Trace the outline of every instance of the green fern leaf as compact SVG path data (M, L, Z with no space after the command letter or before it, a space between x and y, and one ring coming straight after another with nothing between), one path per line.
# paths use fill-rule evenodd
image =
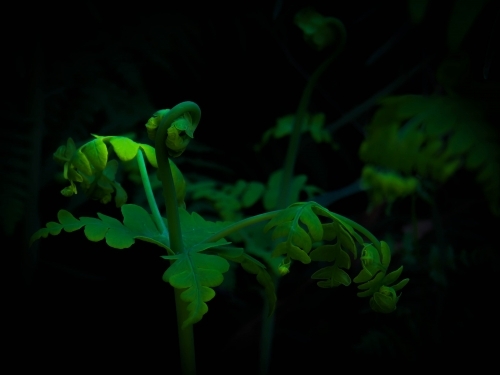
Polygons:
M156 149L151 146L146 144L140 144L140 147L144 152L148 161L153 167L158 168L158 167L155 150ZM176 164L169 160L171 166Z
M205 242L205 239L224 228L230 223L205 221L201 216L194 212L190 213L180 207L179 211L184 249L182 253L164 256L162 258L174 261L164 274L163 280L170 283L174 288L187 289L180 294L183 301L188 302L189 317L183 322L183 327L198 322L208 310L207 302L215 296L215 292L211 288L220 285L223 280L223 274L229 270L229 263L222 256L210 254L220 248L231 243L221 239L215 242ZM227 254L230 250L220 252Z
M310 254L311 259L315 261L320 261L335 262L333 265L322 268L314 273L311 277L313 279L326 279L317 283L318 286L325 288L329 288L336 287L342 284L346 286L350 285L351 281L349 275L341 268L349 269L351 265L350 257L341 247L340 240L334 245L324 245L317 248Z
M156 168L158 167L156 157L155 149L151 146L146 144L138 143L127 137L121 136L101 136L94 134L91 135L104 143L108 142L112 145L114 151L120 160L125 161L129 161L135 158L139 149L142 149L146 155L146 157L152 166ZM88 143L95 142L93 141ZM172 165L172 161L170 164Z
M350 250L355 258L357 257L357 250L354 238L358 243L362 243L362 238L357 234L349 223L348 219L331 212L314 202L301 203L293 204L279 213L271 220L267 224L264 228L265 233L274 227L273 239L284 238L284 241L278 243L273 252L272 256L287 255L292 259L299 260L305 264L309 263L311 259L308 254L311 249L312 241L328 240L332 240L336 238L343 248ZM330 223L322 224L318 216L325 217L333 221ZM300 224L307 228L307 233L306 231Z
M98 171L103 171L106 165L108 156L108 151L106 146L101 139L96 139L84 145L81 149L82 153L86 156L92 166Z
M273 239L282 238L286 239L277 245L272 254L273 257L286 254L292 259L298 260L305 264L310 263L311 260L308 254L311 249L312 241L318 241L322 239L323 235L323 228L319 219L316 214L312 211L312 206L320 206L313 202L307 203L297 203L290 206L281 212L276 216L265 226L264 231L266 232L275 227L272 235ZM308 230L307 233L298 223L304 224Z
M165 272L163 276L163 280L170 283L174 288L187 289L181 293L181 300L189 303L187 307L189 314L187 319L182 324L183 329L184 328L201 320L204 314L208 312L208 307L206 303L212 299L215 295L215 291L211 288L220 285L223 280L223 273L229 271L229 264L226 259L216 255L203 254L194 249L189 249L181 254L170 256L164 256L165 259L176 260ZM218 246L226 242L221 240L221 243L209 245Z
M77 149L72 139L68 139L66 146L60 146L54 154L54 159L58 162L64 164L64 178L70 181L70 186L63 189L62 194L69 197L78 192L74 182L81 182L84 193L92 199L99 200L103 203L108 203L111 199L111 195L115 192L115 203L118 208L127 202L127 195L120 183L115 180L115 176L119 163L115 160L108 161L109 152L106 145L110 144L120 160L128 162L135 158L139 149L145 153L148 160L153 167L157 168L155 149L147 144L136 143L132 139L122 136L101 136L92 134L95 139ZM175 164L169 159L179 204L183 205L186 185L183 175Z
M49 222L46 227L39 230L33 234L30 240L30 245L36 240L42 237L46 238L49 234L54 235L58 235L63 229L67 232L73 232L85 226L84 233L89 240L96 242L105 239L108 246L120 249L127 248L134 244L136 239L152 242L164 248L171 253L168 234L159 232L152 220L151 216L142 207L134 205L122 205L122 213L124 217L124 225L116 219L103 214L98 213L99 218L82 217L77 220L70 212L61 209L58 214L59 223L53 222Z
M313 279L327 279L322 281L318 281L317 284L320 287L325 288L329 288L336 287L342 284L343 285L347 286L351 284L351 279L346 272L335 265L325 267L315 272L311 277Z
M276 171L269 177L267 190L265 192L263 198L263 204L266 210L271 210L275 209L277 204L280 193L283 170ZM299 196L301 191L305 190L305 184L307 180L307 176L303 175L293 176L290 187L290 201L294 202L299 201Z
M490 207L493 212L499 212L500 190L500 182L496 171L500 162L500 154L497 137L492 126L488 123L485 109L482 103L461 97L403 95L381 99L381 106L377 111L367 129L367 137L359 149L359 156L366 163L399 172L407 176L413 174L442 183L448 180L462 166L476 171L478 180L483 186L483 190L490 203ZM383 193L375 193L371 197L381 197Z
M248 183L247 187L243 194L242 199L242 206L245 207L250 207L254 205L262 196L265 190L265 186L261 183L259 182L253 181Z
M304 39L319 51L336 42L339 36L335 24L335 19L332 17L325 17L311 8L309 7L301 10L296 14L294 21L297 26L301 28L304 34Z
M78 150L71 159L71 163L75 168L83 173L88 176L92 176L93 172L91 165L86 155L80 150Z
M181 224L183 241L184 247L188 249L203 242L207 238L223 229L232 223L226 222L216 222L206 221L205 219L195 212L189 213L185 209L179 208L179 216Z
M63 229L67 232L72 232L77 230L81 228L84 224L78 220L69 212L65 210L59 210L58 215L59 223L55 222L51 222L47 223L46 228L42 228L37 231L31 236L29 244L30 246L36 240L42 237L46 239L48 235L58 235Z
M323 230L323 235L322 239L325 241L331 241L336 240L336 243L332 245L321 245L310 253L311 260L318 261L334 262L331 266L325 267L315 272L312 276L313 279L326 279L317 283L319 287L328 288L336 287L342 284L348 286L351 282L349 275L343 269L349 269L351 265L350 257L345 250L349 250L353 254L354 260L357 256L357 248L354 239L359 242L363 239L343 220L335 214L331 213L331 216L334 220L330 223L322 224Z
M380 253L372 244L366 245L361 257L363 268L359 274L354 280L355 283L363 283L357 288L365 291L357 293L359 297L371 297L370 302L371 308L375 311L385 313L389 313L395 310L397 302L400 296L397 296L395 292L403 288L409 281L409 279L401 280L398 284L390 286L399 278L403 269L402 266L398 269L386 275L386 271L390 263L391 255L390 249L386 242L380 241L381 247Z

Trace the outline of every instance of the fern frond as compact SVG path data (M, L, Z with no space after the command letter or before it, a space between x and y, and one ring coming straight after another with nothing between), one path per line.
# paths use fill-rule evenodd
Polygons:
M69 212L65 210L60 210L57 215L59 222L51 222L47 223L46 228L41 228L30 237L30 245L36 240L42 238L47 238L48 235L58 235L63 230L67 232L73 232L80 229L85 226L84 234L91 241L96 242L105 239L108 246L119 249L127 248L133 245L136 239L154 243L166 249L167 251L172 252L169 247L169 238L167 233L160 233L156 227L150 214L140 206L127 204L120 207L124 218L123 224L116 219L103 214L98 213L99 219L88 217L81 217L77 219Z
M317 113L315 114L306 114L306 117L303 123L302 133L309 131L312 138L316 143L329 143L333 148L337 147L333 141L329 132L324 128L325 122L325 113ZM255 146L255 151L260 151L263 147L272 137L276 139L291 135L295 119L295 114L290 114L285 116L278 118L275 126L265 132L260 143Z
M402 289L410 280L405 278L395 285L390 285L396 282L403 270L403 266L388 274L386 274L391 258L391 252L389 247L386 242L381 241L381 248L380 253L372 244L367 244L363 250L361 257L363 268L356 278L354 278L354 283L363 283L357 287L365 291L357 293L359 297L367 297L371 296L370 305L373 310L379 312L388 313L394 311L397 303L400 297L396 295L396 291Z
M358 242L362 242L360 235L355 232L351 225L347 223L346 219L329 211L320 205L314 202L300 203L293 204L278 214L265 226L264 231L266 232L273 228L272 238L275 240L282 237L284 240L278 243L271 256L286 255L295 260L298 260L305 264L310 263L311 259L308 254L310 252L313 242L324 240L332 240L338 237L338 242L353 253L355 259L357 255L357 251L354 239ZM318 216L330 219L330 223L322 224Z
M223 280L223 273L229 271L229 264L226 259L219 256L200 253L195 251L169 256L164 256L163 258L176 261L164 272L163 280L170 283L174 288L187 289L181 293L181 300L189 303L187 307L189 314L187 319L183 322L182 327L184 328L201 320L204 314L208 312L207 302L214 298L216 292L211 288L221 284ZM220 246L220 244L214 245L215 246Z
M217 250L221 253L235 257L241 253L241 249L227 248L224 246L231 243L221 239L215 242L205 242L203 241L229 224L227 223L206 221L195 212L189 213L180 207L179 214L182 229L183 253L169 255L162 258L174 261L163 275L163 280L170 283L174 288L187 289L181 293L181 299L188 303L188 317L183 323L183 327L193 324L201 320L208 310L207 302L215 296L215 292L212 288L221 284L224 278L222 274L229 270L229 264L225 258L218 255Z
M273 240L281 239L277 244L272 254L273 257L282 255L286 256L284 265L287 272L289 267L290 259L298 260L305 264L315 261L331 262L332 264L317 271L312 275L313 279L321 280L316 284L323 288L330 288L342 285L350 285L351 281L350 276L343 270L351 267L351 261L347 251L351 252L355 260L357 256L357 244L364 244L361 259L364 268L354 280L357 283L364 283L358 287L367 290L357 294L361 297L372 296L370 303L373 310L380 312L390 312L394 310L399 297L394 293L405 286L409 279L405 279L396 285L389 286L395 282L402 272L402 267L396 271L386 275L391 259L389 248L385 242L379 242L373 235L360 225L346 218L332 212L314 202L300 202L292 205L278 213L264 228L265 233L274 228L272 235ZM335 241L335 243L321 245L311 252L312 243L318 241ZM372 244L364 243L361 234L371 240ZM328 222L322 224L321 217Z
M118 208L127 202L127 195L119 182L115 180L118 164L116 160L109 160L109 145L121 161L128 162L134 159L140 149L145 154L148 161L154 168L158 167L154 148L146 144L138 143L127 137L121 136L101 136L93 134L94 139L77 148L72 138L68 138L66 146L60 146L54 154L54 159L64 166L64 177L71 184L60 192L65 196L71 196L77 193L75 182L81 183L84 193L92 199L96 199L107 204L111 199L111 195L115 192L115 203ZM183 205L186 191L186 185L183 175L174 163L169 160L172 171L178 201L179 205Z
M264 192L265 188L262 183L254 181L245 181L240 179L234 184L229 184L219 185L214 181L203 181L189 185L188 191L193 199L206 199L212 202L215 209L224 221L236 221L242 219L243 215L241 209L253 206L261 198Z
M313 279L326 279L317 283L318 286L325 288L330 288L342 285L349 286L351 282L350 276L341 268L349 269L351 265L350 257L341 247L340 240L334 245L324 245L317 248L311 252L311 259L315 261L321 261L334 262L333 265L322 268L314 273L311 277Z
M367 137L360 147L359 156L366 163L397 171L406 176L416 175L442 183L446 181L461 167L477 171L477 181L483 185L483 190L489 201L492 212L499 213L500 189L500 154L497 136L492 127L486 120L485 112L481 104L459 97L428 97L416 95L403 95L383 99L379 108L367 129Z
M357 257L357 249L352 236L338 221L334 220L331 224L323 224L324 234L323 239L331 241L336 239L335 245L322 245L310 253L311 260L318 261L334 262L331 266L325 267L315 272L312 276L313 279L327 279L317 283L319 287L330 288L342 285L349 286L351 282L349 275L341 268L349 269L351 265L350 257L344 249L350 250L355 258Z

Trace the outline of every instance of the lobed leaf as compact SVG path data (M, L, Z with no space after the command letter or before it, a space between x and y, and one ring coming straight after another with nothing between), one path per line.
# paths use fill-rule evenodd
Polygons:
M122 205L122 213L124 217L124 225L116 219L100 213L98 213L99 219L88 217L81 217L77 220L70 212L61 209L58 214L59 223L49 222L46 227L39 230L33 234L30 240L30 244L41 237L47 238L48 234L55 235L59 234L63 228L66 232L73 232L85 226L84 233L89 240L95 242L105 239L108 246L120 249L128 248L135 243L135 239L138 239L155 243L169 250L169 241L168 234L161 234L156 228L150 216L142 207L133 205Z
M272 235L273 239L284 238L284 242L277 245L272 256L287 255L294 259L299 260L304 263L309 263L311 260L308 254L311 249L312 241L328 240L332 240L336 238L338 243L344 248L350 250L355 258L357 257L357 249L353 237L359 242L362 242L361 238L348 223L348 219L332 213L321 206L314 202L306 203L295 203L279 213L265 226L264 231L266 232L275 227ZM318 216L328 217L333 222L326 224L322 224ZM299 224L299 222L307 228L307 232Z
M334 262L331 266L325 267L315 272L311 277L313 279L326 279L317 283L319 287L330 288L342 285L349 286L351 282L349 275L341 268L349 269L351 264L350 257L341 247L340 240L334 245L324 245L317 248L310 254L312 260Z
M42 237L46 239L48 235L58 235L63 229L67 232L72 232L77 230L81 228L84 224L78 220L69 212L65 210L59 210L58 215L59 223L55 222L51 222L47 223L46 228L42 228L36 231L31 237L29 243L30 247L34 241Z
M219 222L215 223L206 221L195 212L189 214L185 209L179 208L179 216L181 224L184 249L182 253L163 256L162 258L174 261L164 273L163 280L170 283L174 288L187 289L181 293L181 298L188 303L188 317L183 323L183 327L198 322L208 310L207 302L215 296L215 292L211 288L220 285L223 280L223 274L229 270L229 264L224 256L219 256L218 252L232 259L241 256L242 249L223 247L231 243L223 239L213 242L204 241L230 224Z
M342 284L342 285L349 286L351 282L351 280L349 276L346 272L335 265L325 267L315 272L311 277L313 279L325 279L327 280L318 281L317 285L323 288L329 288L336 287Z
M360 147L359 156L364 162L401 173L402 177L408 177L412 174L441 183L445 182L463 166L469 169L476 169L477 176L481 175L482 168L487 164L494 168L499 162L498 139L487 116L488 110L481 101L457 96L434 96L402 95L382 99L379 107L367 129L367 137ZM457 83L451 71L466 70L468 62L458 62L451 60L444 62L438 72L442 86L453 91ZM465 32L460 22L452 24L462 19L468 28L476 15L474 12L481 8L486 0L477 3L472 13L468 14L463 13L465 4L474 0L461 0L456 2L454 11L458 12L450 19L450 30L459 27ZM489 201L491 211L499 213L500 188L495 192L488 187L490 183L495 183L495 176L488 174L482 179L478 180ZM393 192L392 199L406 195L415 189L414 182L407 180L408 184L401 190ZM379 187L373 187L370 197L373 204L377 204L386 197ZM451 33L455 39L453 48L458 48L464 35L460 33ZM388 182L395 183L394 179L379 185L386 186Z
M402 272L403 266L388 274L386 272L390 262L390 250L386 242L380 241L381 247L380 254L372 244L365 246L362 256L363 268L359 274L354 280L355 283L363 283L357 287L363 291L356 294L360 297L372 297L370 300L370 305L373 310L378 312L387 313L394 311L397 302L399 298L395 292L403 288L409 281L409 279L401 280L398 284L390 286L398 279Z
M165 256L162 258L175 260L171 266L166 270L163 276L163 280L170 283L174 288L187 289L181 293L181 299L188 303L187 309L189 313L187 318L182 324L183 328L201 320L204 314L208 312L208 307L206 303L215 296L215 291L210 288L220 285L223 280L223 273L227 272L229 268L229 264L227 260L217 255L204 254L192 249L186 249L184 253L171 256Z

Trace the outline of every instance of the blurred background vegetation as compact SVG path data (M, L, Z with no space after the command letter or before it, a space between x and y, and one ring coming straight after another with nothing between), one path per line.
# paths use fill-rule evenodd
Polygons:
M160 279L166 266L161 249L141 242L123 251L88 242L82 233L64 233L27 247L29 236L46 222L55 220L58 209L68 209L76 216L94 216L98 212L121 218L119 209L77 196L67 199L61 195L60 169L51 156L70 137L80 144L90 139L90 133L105 135L133 134L147 143L144 125L153 112L189 99L199 104L203 115L191 146L176 163L189 181L213 180L220 184L233 184L238 180L267 182L271 173L282 167L288 138L273 139L256 151L263 134L282 117L294 113L308 77L329 53L316 51L305 42L293 16L308 5L324 15L338 17L347 29L347 44L342 54L320 79L308 111L325 113L325 126L335 144L317 143L305 133L303 137L295 173L307 175L307 183L321 188L328 209L357 221L393 247L393 264L402 264L410 281L393 315L370 313L367 302L356 297L354 286L320 290L309 277L315 271L296 263L280 285L271 373L280 373L301 367L312 372L335 363L376 368L398 364L467 362L484 364L492 360L490 343L498 329L494 319L496 275L499 258L495 235L500 223L474 171L459 168L445 181L426 181L423 195L402 197L388 206L387 202L370 203L370 195L356 187L364 165L358 154L381 97L389 95L456 94L475 98L487 104L484 115L496 135L499 123L500 38L499 2L450 0L440 2L383 0L338 2L279 0L241 3L227 6L186 2L172 6L148 1L114 8L91 0L63 9L41 3L17 20L30 29L23 40L7 37L6 47L13 51L5 62L6 89L0 112L4 123L0 144L2 172L1 210L6 272L20 346L29 358L37 355L41 367L64 370L59 358L96 367L99 362L125 370L132 362L177 373L177 340L172 288ZM209 305L210 311L195 328L199 370L216 368L225 374L243 371L224 361L231 359L249 373L256 373L262 300L253 277L237 270L233 288L221 288ZM122 172L130 203L141 201L141 189ZM211 205L187 201L187 205L215 219ZM256 205L247 212L254 215L265 209ZM424 199L427 191L432 191L432 200ZM474 134L474 120L467 123Z

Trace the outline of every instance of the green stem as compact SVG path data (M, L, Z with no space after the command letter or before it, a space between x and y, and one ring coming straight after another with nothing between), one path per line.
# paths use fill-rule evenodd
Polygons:
M280 190L281 194L278 200L278 204L277 208L284 208L288 206L290 197L290 186L292 178L299 146L300 142L300 137L302 129L302 125L306 116L310 100L313 90L316 85L319 78L333 61L334 61L343 49L346 38L346 32L342 23L337 20L336 25L338 29L340 42L337 46L334 51L316 70L309 79L305 89L302 94L296 113L292 132L288 146L284 167Z
M341 221L343 221L350 225L350 226L358 232L364 235L368 240L372 242L372 243L379 252L381 252L381 245L378 239L369 231L361 225L352 220L347 218L343 216L332 212L331 215Z
M193 102L182 102L174 107L164 115L158 127L155 139L155 146L158 165L158 179L162 182L163 190L163 194L166 206L166 210L171 249L176 253L184 252L181 231L176 194L168 154L168 150L166 145L166 141L168 134L168 129L174 121L186 112L191 113L193 123L197 124L200 121L201 113L199 106Z
M138 149L137 160L141 177L141 178L148 203L158 230L163 234L167 234L168 232L162 217L161 217L151 186L144 159L143 153L141 149Z
M166 141L168 134L168 129L174 121L186 112L191 113L193 123L197 125L201 116L201 112L199 107L196 103L190 102L182 102L174 107L162 118L155 137L155 147L158 166L158 178L162 182L163 190L163 194L166 206L167 221L170 240L170 246L174 253L178 254L184 251L175 187L170 166ZM184 290L179 289L175 289L175 297L177 316L179 346L182 370L184 375L196 375L195 352L193 330L193 325L191 324L182 329L182 323L187 319L187 307L185 302L181 300L180 295Z
M262 319L260 340L260 344L259 349L260 349L259 362L260 374L268 374L271 360L271 355L273 340L275 324L275 314L269 316L268 312L269 310L269 301L263 293L262 299L263 297L264 303L262 313ZM271 275L272 281L275 286L275 290L278 290L279 284L279 278L273 271L269 273Z
M248 226L264 221L269 220L275 217L282 210L277 210L254 216L241 220L233 224L214 234L208 238L201 242L208 243L214 242L227 236Z
M179 348L181 359L181 367L183 375L196 375L196 365L194 343L193 325L191 324L184 328L182 328L182 324L188 317L187 302L183 301L180 296L184 289L174 288L176 307L176 311L178 326L178 336Z
M310 100L313 90L316 85L319 78L329 66L337 57L344 48L346 37L346 33L345 28L341 21L335 19L335 24L339 32L339 43L331 55L320 65L309 79L305 89L302 94L295 117L291 136L289 141L280 188L280 193L277 204L277 209L285 209L290 203L290 189L300 142L300 137ZM260 344L261 348L260 354L261 374L268 374L271 354L272 341L273 337L272 334L262 335ZM262 330L274 327L274 315L263 322Z

